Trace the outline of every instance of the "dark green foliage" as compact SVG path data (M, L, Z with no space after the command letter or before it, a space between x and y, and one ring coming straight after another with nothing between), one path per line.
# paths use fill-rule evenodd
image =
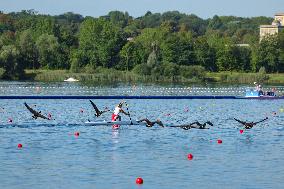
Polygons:
M137 42L131 42L131 41L124 45L120 52L120 61L116 68L120 70L125 70L129 71L130 70L136 65L146 62L146 56L142 46L141 43Z
M206 20L194 15L189 15L174 11L169 11L161 14L148 11L144 16L137 18L131 17L127 12L113 11L99 18L85 17L79 14L68 12L57 16L43 15L33 10L17 12L6 14L0 12L0 48L1 58L0 75L4 78L14 79L22 77L25 69L69 69L73 72L84 72L92 74L98 71L115 70L119 73L126 71L157 79L163 77L173 81L179 78L195 79L204 80L205 71L216 72L220 71L239 72L257 72L263 68L267 73L284 72L284 31L277 36L271 36L259 41L259 25L271 23L273 19L266 17L245 18L232 16L215 16ZM225 74L224 79L229 80L234 80L239 76ZM241 43L250 44L244 47ZM259 74L260 80L264 76Z
M126 40L123 34L122 30L121 30L110 22L104 19L99 19L87 18L81 25L79 36L79 51L83 51L84 65L89 64L96 66L102 66L108 68L114 67L119 61L119 53L122 47L126 42Z
M168 35L168 36L163 42L161 46L162 61L166 63L174 63L180 65L192 65L196 64L196 60L193 48L193 41L191 36L190 33L179 32L181 33Z
M133 68L133 72L138 74L145 75L151 75L151 70L152 68L146 64L144 62L143 64L139 64L137 65Z
M59 69L59 45L56 37L52 35L44 34L40 36L36 42L36 46L38 51L38 57L39 63L41 66L41 67L49 69Z
M215 49L210 46L205 36L201 36L196 39L194 45L194 51L197 65L200 65L207 69L209 71L217 71L216 58L216 56Z
M0 34L6 31L13 31L14 29L14 25L12 24L14 24L12 19L11 16L4 14L1 12L0 13Z
M218 17L220 16L215 15L212 19L209 20L208 29L216 30L220 30L224 29L224 26L222 20Z
M39 68L40 66L40 64L38 60L38 53L35 41L34 42L33 34L31 30L26 30L20 33L19 32L18 41L18 45L21 57L21 59L20 60L25 67L26 68L32 69Z
M109 12L107 16L103 16L103 18L105 18L115 25L116 25L122 28L126 27L128 24L132 19L127 12L123 13L119 11L112 11L110 12Z
M2 78L5 79L21 79L24 74L24 66L23 66L20 61L19 63L20 53L14 45L10 45L6 46L2 46L1 50L0 51L0 67L4 73L2 73Z
M67 23L65 24L77 23L81 23L84 19L84 17L82 15L73 13L74 12L66 12L66 13L56 16L55 15L55 19L56 19L58 23L62 24Z
M272 73L280 71L282 68L281 69L279 65L280 51L281 51L279 43L277 36L269 36L262 39L262 41L255 47L254 51L253 62L253 68L256 72L257 71L262 67L266 68L265 69L268 73Z
M279 57L278 62L279 60L278 71L280 72L284 72L284 31L283 31L281 32L280 32L278 36L279 46Z
M191 78L204 79L205 77L205 71L204 67L200 66L181 66L180 69L180 73L182 77L183 75L183 77L191 79Z

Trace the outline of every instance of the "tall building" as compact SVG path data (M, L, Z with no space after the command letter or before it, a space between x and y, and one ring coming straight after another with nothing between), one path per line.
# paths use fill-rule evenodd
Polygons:
M260 25L260 40L262 40L265 36L270 35L278 34L280 31L284 30L284 13L277 13L276 15L275 13L274 19L271 25Z

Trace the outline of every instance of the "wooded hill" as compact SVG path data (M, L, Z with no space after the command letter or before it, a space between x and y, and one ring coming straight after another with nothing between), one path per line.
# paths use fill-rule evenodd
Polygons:
M0 77L7 79L20 79L25 76L24 69L48 69L52 70L65 69L75 72L96 73L97 70L106 69L126 70L142 75L162 75L168 77L182 76L186 78L193 77L201 77L205 71L216 72L220 71L257 72L261 69L268 73L284 72L284 33L266 38L259 42L259 25L272 23L273 18L265 17L258 17L246 18L231 16L215 16L206 20L192 14L184 14L177 11L166 12L161 14L148 12L142 17L134 18L126 12L112 11L107 15L96 18L81 15L70 12L54 16L39 14L32 10L19 12L6 13L0 12Z

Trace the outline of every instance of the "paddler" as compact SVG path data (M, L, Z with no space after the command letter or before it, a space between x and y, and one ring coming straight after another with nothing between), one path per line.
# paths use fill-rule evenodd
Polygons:
M121 116L118 114L122 113L126 115L130 116L130 114L126 112L122 109L122 107L125 102L123 101L119 103L115 108L112 115L111 121L117 121L117 120L121 121ZM113 124L113 128L117 129L118 127L119 129L119 125L115 124L114 126Z

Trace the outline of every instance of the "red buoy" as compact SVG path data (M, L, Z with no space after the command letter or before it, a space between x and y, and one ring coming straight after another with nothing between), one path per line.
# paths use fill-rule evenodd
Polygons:
M221 138L220 140L219 138L217 141L218 144L221 144L222 142Z
M143 184L143 179L140 177L139 176L136 180L136 184Z
M111 128L115 129L119 129L121 127L119 125L115 124L111 126L113 127Z
M244 131L245 130L240 130L241 135Z
M77 138L80 134L79 132L75 132L74 134Z
M23 145L19 143L18 146L18 148L22 148L23 146Z
M192 153L188 154L187 158L189 159L187 160L192 160L193 159L193 155L191 154Z

